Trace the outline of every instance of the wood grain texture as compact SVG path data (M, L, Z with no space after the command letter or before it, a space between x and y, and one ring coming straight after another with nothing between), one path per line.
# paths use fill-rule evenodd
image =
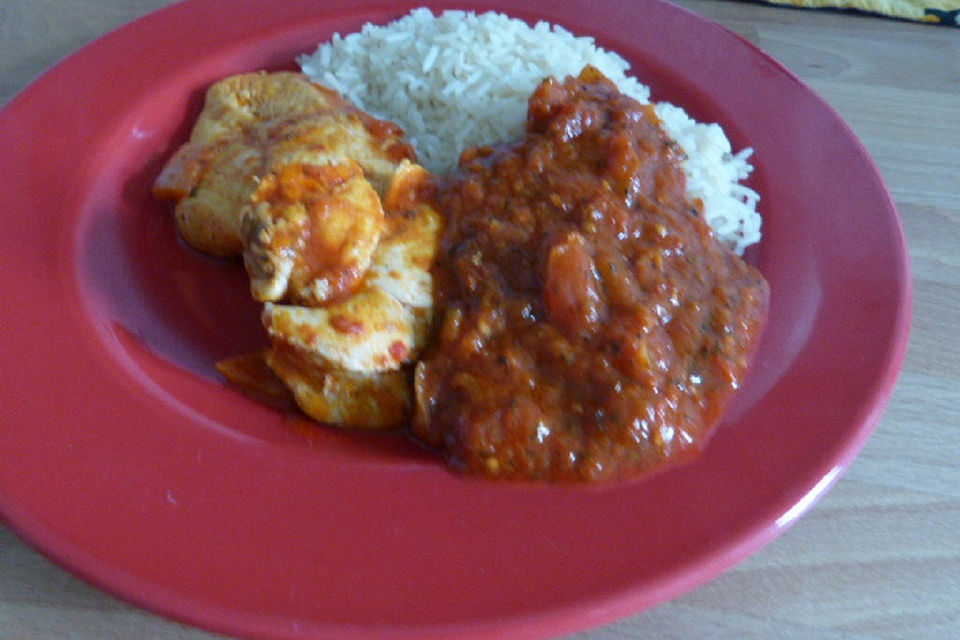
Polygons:
M851 126L878 164L900 210L911 251L915 304L910 350L890 406L859 458L822 501L777 541L717 579L665 605L614 624L574 635L571 640L676 639L946 640L960 638L960 198L960 35L952 29L842 13L783 9L755 3L724 0L678 0L678 4L730 28L769 53L821 94ZM125 639L203 640L219 637L136 609L74 578L27 547L8 530L0 527L0 640ZM168 2L161 0L1 0L0 5L0 102L5 102L47 68L95 37Z

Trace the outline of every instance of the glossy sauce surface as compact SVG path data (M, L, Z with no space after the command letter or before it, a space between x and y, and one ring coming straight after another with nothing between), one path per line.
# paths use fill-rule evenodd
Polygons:
M588 67L578 78L544 81L531 97L526 138L521 142L465 151L458 172L440 187L436 205L448 220L435 272L436 336L415 372L417 406L413 433L461 468L495 477L594 480L635 475L699 452L745 372L765 318L769 290L761 274L719 243L686 195L681 151L663 132L653 109L624 96L598 72Z

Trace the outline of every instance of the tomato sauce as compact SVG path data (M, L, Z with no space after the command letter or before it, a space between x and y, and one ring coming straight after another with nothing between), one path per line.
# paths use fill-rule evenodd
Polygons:
M759 272L721 245L686 195L681 150L665 135L652 108L620 94L600 73L589 67L577 78L542 82L530 99L526 138L519 142L469 150L462 155L459 170L441 185L434 199L447 221L435 270L435 336L415 372L416 412L412 427L415 436L444 454L458 468L495 477L585 481L633 476L691 456L701 449L728 400L741 383L765 319L769 289Z

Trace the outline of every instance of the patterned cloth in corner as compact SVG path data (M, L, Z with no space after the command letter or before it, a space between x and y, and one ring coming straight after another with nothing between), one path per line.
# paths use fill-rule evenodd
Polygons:
M763 0L768 3L801 7L816 8L852 9L897 18L960 27L960 0Z

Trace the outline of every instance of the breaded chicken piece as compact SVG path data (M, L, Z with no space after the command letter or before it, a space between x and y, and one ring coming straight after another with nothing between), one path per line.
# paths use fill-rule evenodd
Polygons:
M334 165L291 164L282 166L264 177L242 215L243 236L246 248L243 255L254 298L263 302L280 301L309 306L317 306L351 292L368 268L384 227L384 215L380 200L358 164L350 160Z
M393 428L401 426L411 412L413 389L408 368L375 373L357 373L340 370L325 369L302 361L297 354L274 348L231 357L217 362L217 369L231 384L257 400L281 409L288 409L297 406L307 415L324 423L356 428Z
M356 108L334 91L313 83L303 74L290 72L260 72L233 76L212 85L207 92L205 105L187 143L180 148L167 163L154 185L156 197L175 201L175 217L183 238L195 249L218 256L239 255L244 248L241 212L258 187L258 180L276 167L293 163L322 165L337 164L350 160L359 164L373 188L383 194L400 160L414 158L413 150L403 139L403 131L394 124L376 119Z
M402 426L411 412L413 390L408 369L400 369L375 373L359 373L308 366L296 355L279 349L272 349L266 353L266 362L293 394L295 402L305 414L323 423L356 428L388 429Z
M435 258L440 231L440 216L428 203L425 194L430 190L431 176L423 168L405 161L398 170L384 200L385 230L371 258L370 266L352 296L317 307L309 307L266 303L262 318L273 345L266 362L293 392L300 409L318 421L369 427L399 425L410 413L412 396L408 365L415 361L429 336L433 306L431 267Z
M276 400L285 386L303 411L320 422L357 427L395 427L405 422L413 406L409 365L427 340L432 314L432 284L430 274L439 236L439 215L426 203L432 177L409 160L415 156L399 128L361 112L333 92L294 73L256 73L231 77L212 86L190 139L167 164L153 189L159 197L176 200L175 217L185 240L199 250L218 255L243 255L255 299L266 302L262 317L273 347L264 352L222 361L220 371L237 385Z
M317 366L360 372L374 372L396 369L413 358L426 340L432 311L432 281L430 270L436 251L439 232L439 214L427 204L399 194L409 193L429 179L429 174L416 164L404 163L398 170L394 183L385 200L388 207L385 232L373 253L369 268L353 294L341 300L315 307L266 303L263 313L263 322L272 340Z

